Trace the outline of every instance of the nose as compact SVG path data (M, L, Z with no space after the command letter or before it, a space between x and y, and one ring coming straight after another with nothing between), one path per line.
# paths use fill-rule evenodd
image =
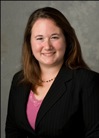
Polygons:
M44 44L44 49L47 50L51 50L52 49L52 45L49 39L47 39L45 40L43 46Z

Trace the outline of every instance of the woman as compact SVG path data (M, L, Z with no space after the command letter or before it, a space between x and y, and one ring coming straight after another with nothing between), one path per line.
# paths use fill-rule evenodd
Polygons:
M6 138L52 138L63 137L70 138L74 137L79 138L99 138L99 81L99 74L95 72L90 70L86 63L84 61L82 57L80 45L74 30L66 18L61 12L54 8L48 7L38 9L33 12L29 18L26 28L24 38L23 48L22 53L22 70L14 75L10 91L8 107L6 123Z

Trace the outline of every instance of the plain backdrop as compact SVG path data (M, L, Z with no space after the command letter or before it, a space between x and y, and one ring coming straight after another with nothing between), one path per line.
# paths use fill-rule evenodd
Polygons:
M7 111L8 97L11 84L12 78L15 72L16 72L20 69L21 65L21 52L25 27L28 19L31 13L38 8L47 6L51 6L60 10L67 18L75 30L80 43L84 59L92 70L99 72L99 2L97 1L1 1L1 138L5 138L5 123Z

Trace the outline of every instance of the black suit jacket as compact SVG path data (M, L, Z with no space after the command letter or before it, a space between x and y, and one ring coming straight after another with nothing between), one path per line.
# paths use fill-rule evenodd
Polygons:
M55 138L59 137L66 138L74 138L72 137L81 138L99 138L99 74L95 72L84 69L80 69L72 70L68 68L64 67L62 67L59 72L55 80L49 90L43 101L37 116L35 130L32 129L27 119L26 113L26 109L28 97L31 87L31 85L26 84L18 83L21 79L23 77L20 77L21 72L16 74L15 75L12 82L9 98L7 115L6 124L6 138Z

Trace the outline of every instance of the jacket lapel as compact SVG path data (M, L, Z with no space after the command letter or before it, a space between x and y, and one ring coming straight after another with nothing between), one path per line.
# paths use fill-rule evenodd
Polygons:
M64 65L60 70L55 80L52 85L43 101L38 113L36 123L36 129L39 124L42 118L55 103L66 91L66 82L67 82L72 79L72 70L69 70L71 69L65 67Z

